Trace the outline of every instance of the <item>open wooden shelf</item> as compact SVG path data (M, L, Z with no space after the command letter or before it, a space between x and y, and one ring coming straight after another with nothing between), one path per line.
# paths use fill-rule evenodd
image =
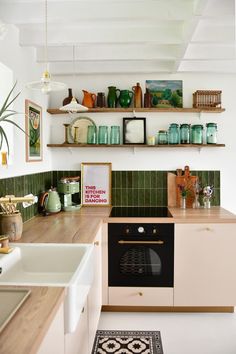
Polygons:
M130 148L128 147L135 148L204 148L225 147L225 144L185 144L161 145L157 145L127 144L114 145L100 144L77 144L71 143L69 144L47 144L48 147L57 148Z
M132 108L92 108L87 111L78 113L80 114L93 113L107 113L124 112L122 113L131 112L148 112L150 113L155 112L162 113L162 112L179 113L221 113L225 111L225 109L223 108L136 108L130 107ZM47 109L47 112L53 115L64 114L68 114L67 112L59 110L60 109L54 108L50 108L52 109Z

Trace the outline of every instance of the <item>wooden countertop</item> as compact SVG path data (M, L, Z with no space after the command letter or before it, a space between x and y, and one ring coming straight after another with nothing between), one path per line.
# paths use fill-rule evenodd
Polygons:
M111 207L83 207L80 211L67 212L63 212L46 217L38 216L24 223L22 239L16 242L53 243L92 243L101 224L105 222L142 222L164 223L168 221L172 223L236 223L236 216L228 211L220 207L214 207L210 209L185 209L169 208L169 209L174 218L109 218ZM9 354L35 354L55 314L58 307L63 300L64 289L59 288L37 287L31 287L32 292L30 296L22 306L4 330L0 336L0 353Z
M28 298L19 309L9 323L4 329L0 336L0 353L5 354L35 354L39 347L58 309L64 298L65 293L65 289L54 287L50 288L46 287L23 287L31 290L31 293ZM3 289L8 288L4 286Z
M62 243L92 243L99 227L104 222L116 223L119 222L137 222L164 223L168 222L173 223L236 223L236 215L220 207L213 207L209 209L199 208L201 209L191 209L169 208L173 218L129 218L121 217L119 218L109 217L111 207L83 207L81 210L72 212L62 212L57 214L44 217L45 216L38 216L25 223L22 238L17 242Z

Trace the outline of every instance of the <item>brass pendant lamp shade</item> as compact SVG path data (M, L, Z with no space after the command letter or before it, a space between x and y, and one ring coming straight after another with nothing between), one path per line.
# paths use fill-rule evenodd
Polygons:
M41 90L42 93L47 94L51 92L52 91L57 91L62 90L67 88L67 85L63 83L59 82L51 81L51 76L49 71L48 58L48 51L47 30L47 0L45 0L45 57L46 69L43 73L40 81L31 82L26 84L26 88L37 90Z

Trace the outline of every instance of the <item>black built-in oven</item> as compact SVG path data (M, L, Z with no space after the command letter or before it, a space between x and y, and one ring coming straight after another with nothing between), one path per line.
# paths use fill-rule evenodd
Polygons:
M154 287L173 287L174 275L174 223L108 223L108 274L109 286L131 286Z

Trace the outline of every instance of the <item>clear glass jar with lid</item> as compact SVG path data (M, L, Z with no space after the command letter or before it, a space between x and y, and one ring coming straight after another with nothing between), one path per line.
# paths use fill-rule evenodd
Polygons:
M168 134L168 140L169 144L179 144L179 125L175 123L171 123L169 127Z
M206 143L209 144L216 144L217 142L217 124L215 123L207 123L206 126L207 127L206 134Z
M188 124L181 124L180 127L180 143L183 144L189 144L190 142L190 125Z
M191 142L194 144L203 144L203 125L199 124L195 125L192 125L191 130Z
M160 145L164 145L168 144L168 132L165 130L159 130L158 133L158 144Z

